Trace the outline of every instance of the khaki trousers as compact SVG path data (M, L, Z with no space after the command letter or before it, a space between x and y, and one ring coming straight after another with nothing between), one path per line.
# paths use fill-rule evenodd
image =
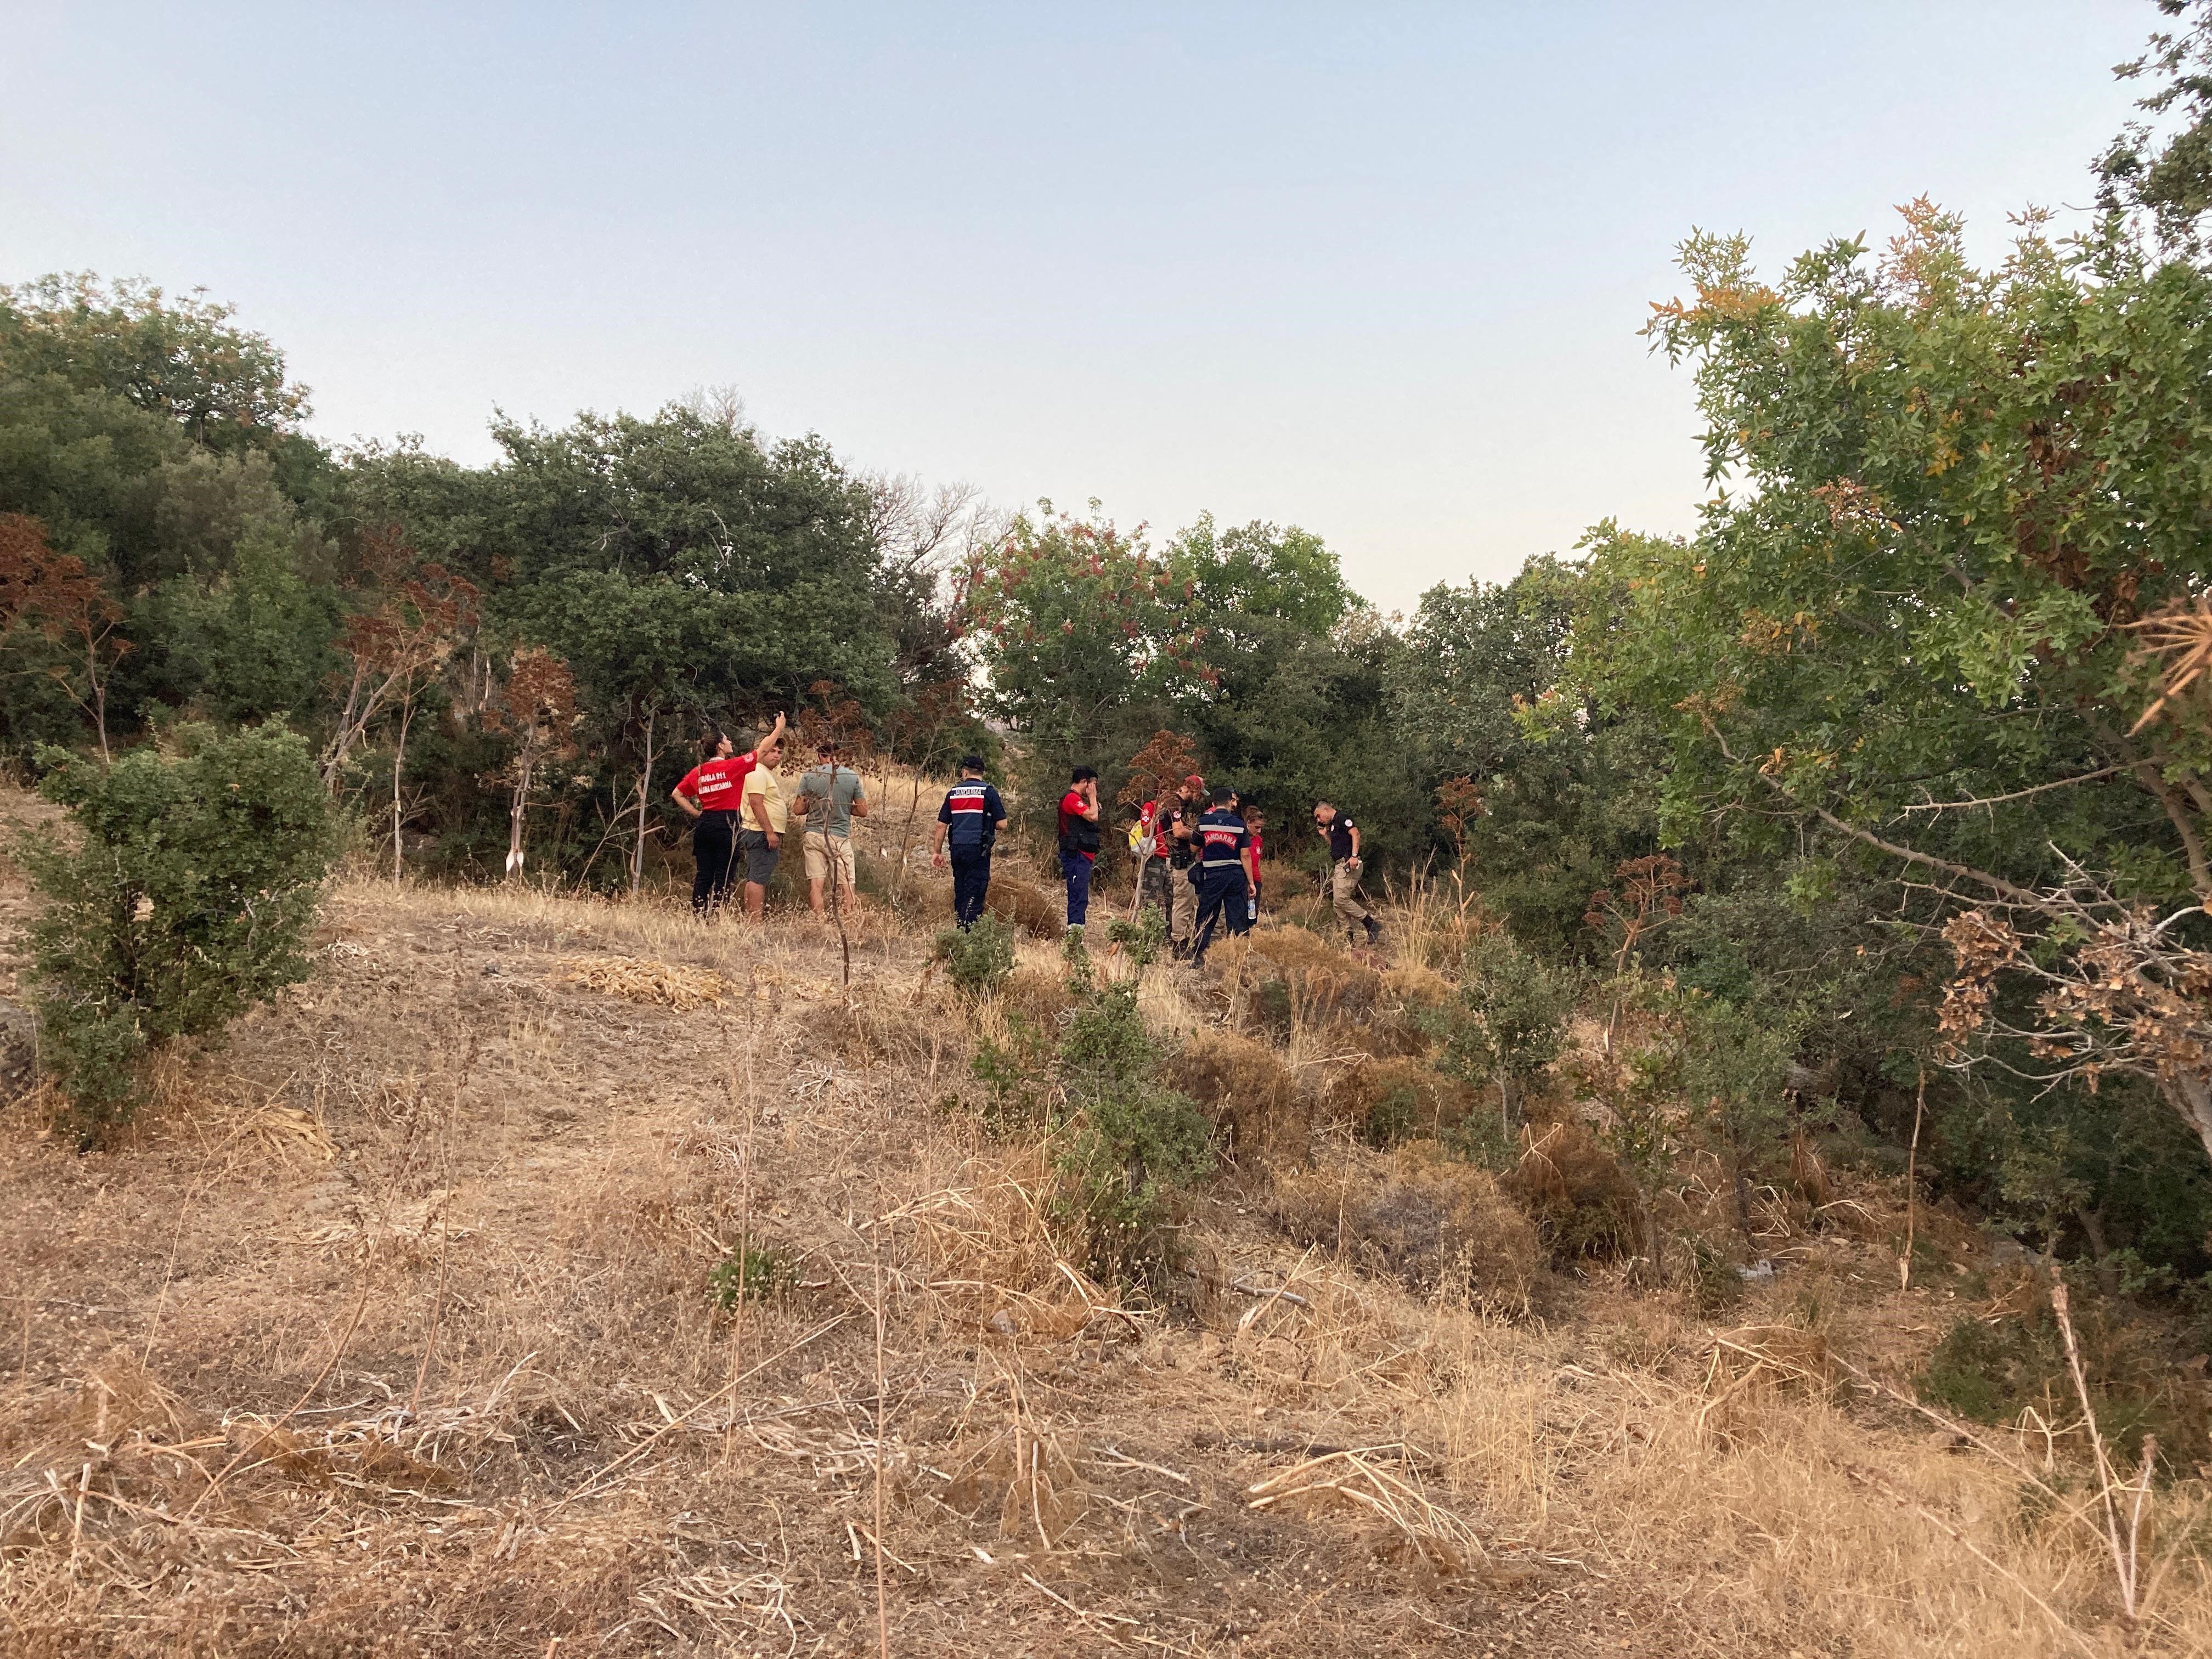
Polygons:
M855 885L854 856L850 837L831 836L825 831L809 830L804 833L803 848L805 873L810 881L829 881L833 864L837 872L837 881L846 896L853 894Z
M1333 866L1331 890L1335 915L1349 927L1360 927L1370 919L1370 914L1361 901L1359 894L1360 872L1352 868L1348 860L1339 860Z
M1168 872L1168 883L1170 891L1170 938L1176 941L1188 943L1194 937L1199 899L1196 887L1188 878L1189 870L1170 868Z

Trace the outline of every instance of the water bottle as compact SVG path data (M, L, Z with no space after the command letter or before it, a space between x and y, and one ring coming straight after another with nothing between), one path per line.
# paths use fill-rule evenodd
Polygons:
M1256 922L1256 895L1248 894L1247 903L1247 910L1248 924Z

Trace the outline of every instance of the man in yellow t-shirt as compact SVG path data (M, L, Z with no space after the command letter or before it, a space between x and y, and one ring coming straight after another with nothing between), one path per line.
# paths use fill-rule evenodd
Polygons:
M787 823L787 807L775 768L783 755L783 742L779 738L763 744L757 751L757 763L744 781L738 848L745 866L744 906L748 917L757 921L763 914L766 885L775 872Z

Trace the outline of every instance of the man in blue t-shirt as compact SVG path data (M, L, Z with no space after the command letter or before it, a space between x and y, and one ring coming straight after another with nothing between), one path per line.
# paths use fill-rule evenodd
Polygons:
M1007 827L1004 808L996 787L983 781L985 763L981 756L969 755L961 761L962 781L949 792L940 807L933 839L933 864L940 867L945 864L949 849L953 879L956 925L965 930L982 914L989 884L991 854L996 835Z
M1199 820L1195 837L1198 860L1192 871L1200 899L1190 962L1200 966L1218 922L1231 932L1242 932L1246 901L1256 894L1257 882L1248 827L1235 808L1235 793L1226 787L1213 789L1211 807Z

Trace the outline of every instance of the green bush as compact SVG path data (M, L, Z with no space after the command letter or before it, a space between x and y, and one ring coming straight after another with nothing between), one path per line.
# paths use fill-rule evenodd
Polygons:
M1362 1138L1370 1146L1384 1150L1400 1142L1414 1138L1422 1126L1424 1103L1417 1088L1401 1082L1383 1093L1370 1108L1361 1128Z
M744 1244L730 1248L724 1258L708 1271L708 1298L723 1311L733 1311L740 1301L771 1301L788 1295L798 1285L798 1261L792 1253L779 1246Z
M1563 1053L1574 999L1571 981L1547 967L1504 930L1490 930L1476 938L1462 962L1458 1000L1430 1017L1437 1034L1445 1039L1444 1069L1475 1084L1495 1083L1499 1091L1501 1132L1510 1137L1514 1103L1526 1083Z
M1094 1269L1111 1278L1138 1277L1162 1264L1164 1233L1177 1192L1202 1180L1212 1170L1212 1121L1193 1099L1158 1080L1165 1056L1144 1029L1137 999L1138 980L1132 978L1091 987L1073 1015L1060 1054L1063 1085L1077 1118L1073 1133L1061 1142L1056 1164L1063 1185L1061 1204L1083 1231Z
M1036 1021L1018 1012L1008 1012L1006 1021L1007 1035L1005 1043L987 1036L981 1041L970 1064L971 1074L990 1091L983 1114L988 1126L1000 1132L1042 1121L1052 1079L1053 1052L1048 1032Z
M1093 1270L1110 1280L1145 1277L1163 1266L1177 1194L1212 1172L1213 1122L1193 1099L1162 1081L1167 1054L1145 1029L1137 998L1144 969L1158 954L1164 932L1156 914L1136 923L1111 922L1106 933L1133 960L1137 971L1121 978L1107 978L1085 942L1083 928L1070 928L1061 941L1066 988L1074 1005L1056 1048L1048 1027L1018 1012L1008 1012L1005 1038L985 1037L970 1066L990 1095L981 1115L995 1131L1042 1126L1052 1135L1055 1219ZM937 951L957 986L980 993L1004 981L1013 964L1012 929L987 915L966 935L950 928L938 935Z
M70 810L79 836L73 849L58 838L27 838L19 853L40 905L31 927L33 999L41 1023L44 1055L74 1109L88 1146L105 1126L128 1121L141 1101L143 1058L167 1041L216 1032L256 1001L309 973L304 949L337 839L327 796L304 741L273 722L224 737L203 726L179 728L174 755L146 747L124 755L111 766L46 750L44 793Z
M1116 917L1108 924L1109 940L1121 948L1139 973L1157 961L1166 939L1167 921L1158 908L1149 905L1141 909L1136 920Z
M947 964L948 976L957 989L967 996L980 998L997 992L1012 975L1015 965L1014 931L1009 924L988 912L966 929L951 927L939 931L934 940L933 957Z

